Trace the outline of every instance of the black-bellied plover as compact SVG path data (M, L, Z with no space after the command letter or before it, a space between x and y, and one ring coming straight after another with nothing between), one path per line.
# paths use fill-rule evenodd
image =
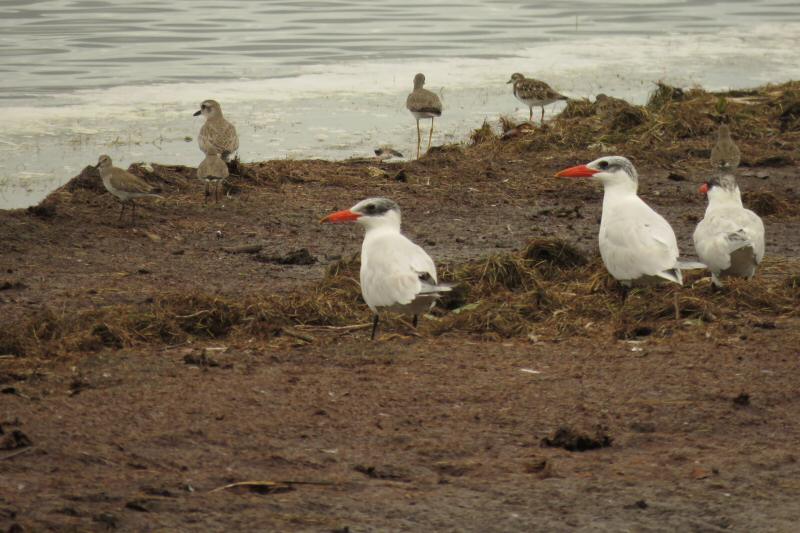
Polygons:
M521 102L529 107L529 120L532 120L532 111L533 107L537 106L541 107L541 121L543 124L545 110L544 107L560 100L568 100L568 98L554 90L546 83L542 81L526 77L520 73L513 73L511 78L507 83L512 85L514 96Z
M201 109L194 113L194 117L202 114L206 120L199 132L198 141L201 150L206 154L217 153L222 157L223 161L228 161L230 157L239 148L239 139L235 127L228 121L224 117L219 103L214 100L205 100L201 105Z
M197 177L205 181L205 202L210 195L210 188L213 186L214 201L218 202L223 182L229 175L229 170L226 164L218 153L212 151L206 156L197 169Z
M407 96L406 107L416 119L418 136L417 151L417 158L419 158L421 141L421 136L419 124L420 119L431 118L428 149L430 149L434 124L434 119L441 116L443 108L440 98L434 92L424 89L425 77L422 73L418 73L414 78L414 90Z
M134 199L149 196L159 197L156 193L156 189L139 177L119 168L113 166L111 158L107 155L101 155L95 168L98 170L105 188L120 201L122 207L120 213L119 218L121 221L126 205L132 205L132 213L131 224L135 219L135 206Z

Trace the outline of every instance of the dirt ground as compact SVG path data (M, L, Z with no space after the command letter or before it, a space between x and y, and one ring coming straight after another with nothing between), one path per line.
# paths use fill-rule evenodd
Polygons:
M274 161L239 166L229 198L206 205L192 169L177 167L132 168L164 189L163 199L141 200L136 224L117 221L118 207L88 172L33 209L0 213L0 460L0 531L795 531L800 509L800 288L800 134L783 120L758 139L734 128L744 156L738 179L746 201L763 215L767 230L767 259L757 277L713 293L702 273L690 276L685 288L654 287L621 302L599 263L596 241L602 194L597 184L551 178L556 170L612 152L629 154L640 172L640 194L672 223L685 256L692 257L691 234L706 205L696 188L706 178L714 121L696 122L694 134L653 144L609 132L600 145L568 138L572 129L597 118L566 117L508 142L492 137L473 146L437 148L419 161L405 163ZM360 228L317 224L321 216L377 194L394 198L403 208L404 230L450 274L490 258L520 257L529 241L546 238L571 243L589 263L525 270L516 284L490 285L481 277L457 311L442 309L422 320L417 335L400 319L387 320L377 341L369 342L368 313L349 274L330 269L360 249ZM217 322L192 323L212 302L234 315L222 330ZM163 302L186 296L192 302L175 313ZM313 297L316 307L285 308Z

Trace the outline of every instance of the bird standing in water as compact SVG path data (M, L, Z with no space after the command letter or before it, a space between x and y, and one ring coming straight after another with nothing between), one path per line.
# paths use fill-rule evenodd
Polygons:
M417 150L417 158L419 158L421 142L421 136L419 123L420 119L431 118L431 126L429 136L428 151L431 146L434 123L434 119L441 116L443 109L442 103L438 95L424 88L425 80L424 74L418 72L414 79L414 90L407 96L406 107L416 119L418 137Z

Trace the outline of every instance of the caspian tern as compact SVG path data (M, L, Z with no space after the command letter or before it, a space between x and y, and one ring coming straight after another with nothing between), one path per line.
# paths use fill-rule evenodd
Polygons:
M673 230L667 221L637 196L638 178L637 171L629 160L620 156L606 156L585 165L574 166L557 173L555 177L591 178L599 181L605 186L599 236L599 248L604 263L609 273L625 287L666 280L682 285L681 268L698 268L702 265L680 262L677 241Z
M360 281L363 298L374 314L371 339L375 338L380 311L390 311L412 315L414 328L417 324L418 315L430 309L443 292L450 291L451 286L438 284L435 264L428 254L401 233L401 217L399 205L388 198L369 198L358 203L351 208L333 213L322 219L322 223L357 222L366 228L361 254Z
M694 233L694 244L700 260L707 264L712 274L712 280L715 286L722 286L721 277L731 276L749 278L753 277L757 266L763 258L765 249L764 224L760 217L753 212L743 207L740 190L733 175L726 174L712 179L701 186L700 192L707 195L708 205L704 217L699 223Z

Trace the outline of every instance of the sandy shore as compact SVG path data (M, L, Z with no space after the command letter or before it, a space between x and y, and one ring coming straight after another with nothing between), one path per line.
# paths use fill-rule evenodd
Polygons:
M797 355L800 295L800 83L722 95L662 88L646 107L634 107L620 101L574 102L548 126L501 139L497 128L478 128L467 145L436 147L418 162L282 161L237 164L224 202L206 205L192 168L155 165L130 169L164 190L164 200L142 200L136 225L117 222L118 207L88 170L34 208L0 213L0 388L0 526L39 530L265 529L302 531L607 529L790 530L797 515L800 472L796 443L800 435ZM746 203L765 218L768 255L757 277L714 293L701 273L691 274L685 287L655 287L635 292L624 305L598 259L596 240L602 193L594 184L552 179L555 170L609 153L628 155L640 171L640 194L672 223L685 256L692 256L691 234L706 205L696 188L708 176L708 151L724 114L743 153L739 179ZM386 320L379 341L368 342L369 312L360 300L356 276L359 228L320 226L319 217L373 195L390 196L402 206L405 232L430 252L445 276L461 288L422 322L417 336L401 319ZM213 490L247 480L273 484Z

